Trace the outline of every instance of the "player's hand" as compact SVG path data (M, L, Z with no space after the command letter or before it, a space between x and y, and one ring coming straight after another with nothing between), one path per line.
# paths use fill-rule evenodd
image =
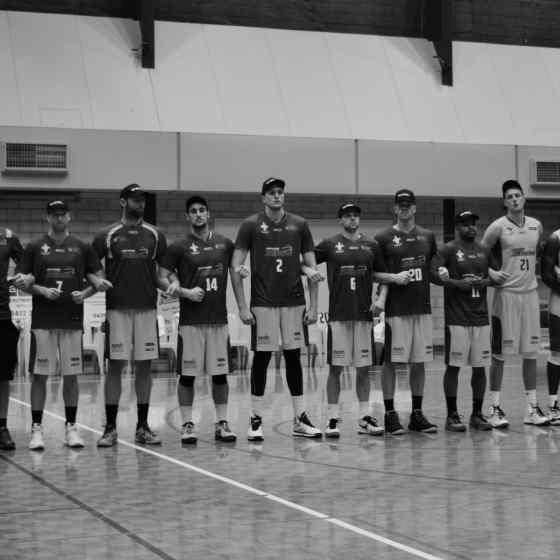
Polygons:
M30 274L25 274L19 273L9 279L10 283L16 288L20 290L27 290L32 284L35 278Z
M555 265L554 270L556 277L556 279L560 281L560 267Z
M462 291L471 291L473 286L473 282L472 279L468 278L464 278L462 279L457 279L453 280L453 287L454 287Z
M176 281L171 282L165 292L165 295L170 296L178 296L180 292L180 284L178 280L174 280Z
M380 302L378 299L376 302L371 305L370 310L373 318L379 317L383 312L384 314L385 306L385 302Z
M58 288L52 288L42 287L40 291L41 295L47 299L52 301L56 301L61 295L63 291L56 289Z
M482 288L486 287L488 283L487 279L480 276L474 275L473 274L471 281L471 286L475 288Z
M112 283L108 280L99 278L101 279L96 280L95 283L94 288L99 292L105 292L113 287Z
M395 274L395 284L400 285L407 285L410 281L410 276L407 270Z
M305 271L307 279L312 283L318 283L324 281L325 278L321 272L311 267L307 267L306 271Z
M184 291L185 297L195 302L200 302L204 299L205 293L203 289L199 287L194 287L196 288L189 289L185 289Z
M255 319L253 315L249 309L245 308L240 310L239 314L242 322L247 325L251 325L255 323Z
M239 265L235 270L240 276L243 279L247 278L250 274L249 268L244 265Z
M438 274L440 279L444 282L448 280L449 280L450 276L449 272L447 268L441 265L438 269Z
M76 304L81 304L85 301L84 292L82 291L72 291L71 294L72 301Z
M492 281L497 284L501 284L505 282L510 276L510 274L502 270L497 270L489 269L489 275Z
M315 324L317 322L318 318L318 313L317 309L313 308L310 308L305 311L303 321L305 325Z

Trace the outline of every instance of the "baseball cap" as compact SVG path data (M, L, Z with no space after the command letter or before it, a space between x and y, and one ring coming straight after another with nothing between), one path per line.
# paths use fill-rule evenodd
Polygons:
M354 211L361 215L361 209L357 204L353 203L344 203L339 207L338 212L338 217L340 218L345 214L351 211Z
M523 194L523 189L519 182L517 180L513 179L509 179L504 182L502 186L502 192L504 197L507 190L512 189L517 189L521 191Z
M146 192L142 188L142 187L137 184L129 184L121 190L120 195L120 199L125 199L133 197L145 196Z
M194 204L198 203L199 204L203 205L207 210L208 208L208 204L206 200L201 196L197 195L193 195L186 200L185 207L186 212L188 212L190 207Z
M463 224L469 222L475 222L479 219L478 215L469 210L466 210L459 213L455 216L455 224Z
M46 206L46 210L47 214L51 214L57 212L68 212L69 210L68 204L64 201L59 199L48 202Z
M263 182L261 190L261 194L264 194L274 187L279 187L283 189L284 191L285 187L285 181L281 179L272 177L267 179Z
M415 196L412 190L403 188L398 190L395 194L395 204L402 202L408 202L411 204L415 204L416 201Z

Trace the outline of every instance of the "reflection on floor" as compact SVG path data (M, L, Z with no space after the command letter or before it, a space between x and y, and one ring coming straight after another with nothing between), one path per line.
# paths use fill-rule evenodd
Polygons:
M154 380L150 424L163 435L163 446L147 450L132 444L136 417L133 375L124 379L118 430L122 440L115 448L97 449L94 444L103 421L103 378L83 376L78 417L87 446L78 452L63 447L64 411L60 379L49 381L45 421L46 451L33 453L27 449L30 428L29 381L18 377L12 386L9 425L17 445L16 452L0 452L0 559L207 559L432 559L551 559L560 550L558 492L560 488L560 428L523 427L524 399L519 366L506 367L503 406L512 424L508 431L452 433L443 431L445 411L442 387L443 364L435 362L427 373L425 413L441 427L438 435L406 434L400 437L374 437L357 434L357 408L352 370L342 374L342 436L339 441L294 439L290 434L291 406L283 371L269 371L264 422L265 442L251 445L246 439L249 404L249 373L240 371L230 377L230 423L240 436L236 444L216 444L213 439L214 412L207 380L198 381L195 410L200 439L196 446L182 447L179 438L180 419L175 396L175 377L159 373ZM324 428L326 368L304 372L310 418ZM397 403L403 422L408 420L409 395L406 371L399 373ZM470 412L469 370L461 371L459 405L466 418ZM382 419L382 403L378 375L372 395L375 415ZM546 399L544 364L540 363L538 392L544 405Z

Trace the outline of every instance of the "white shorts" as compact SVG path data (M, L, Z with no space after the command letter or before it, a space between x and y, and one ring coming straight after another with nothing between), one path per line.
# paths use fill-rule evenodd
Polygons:
M331 321L328 326L327 360L330 365L337 366L350 366L359 367L370 366L372 363L372 353L373 336L372 323L368 321Z
M492 315L492 354L497 355L528 354L537 354L540 348L540 310L537 290L522 293L518 293L505 290L495 290Z
M60 365L61 375L79 375L83 372L82 357L82 338L83 334L81 330L51 329L32 329L31 338L29 372L35 375L48 375L55 374L57 370L57 361Z
M255 319L255 323L252 327L252 351L275 351L279 349L288 350L303 348L308 345L308 337L307 328L303 323L303 318L306 306L291 306L289 307L255 307L251 309Z
M178 374L186 376L215 375L229 374L228 345L228 326L221 325L181 325L179 329L177 357Z
M468 366L475 367L486 367L490 365L491 360L490 325L478 326L471 326L449 325L445 329L445 364L456 367Z
M159 347L157 325L157 315L156 310L140 310L131 309L127 310L107 310L108 335L106 339L108 343L108 357L113 360L127 360L142 361L156 359L159 354Z
M414 315L386 317L385 338L385 350L386 361L392 363L425 363L433 360L432 317L429 313Z

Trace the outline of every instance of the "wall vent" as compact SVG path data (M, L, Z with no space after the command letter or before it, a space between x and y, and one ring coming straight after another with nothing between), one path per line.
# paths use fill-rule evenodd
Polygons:
M64 144L46 144L24 143L3 142L1 146L1 169L2 173L10 173L19 174L23 173L46 174L66 174L68 171L68 146Z
M560 187L560 160L531 160L530 171L531 171L530 182L533 187Z

